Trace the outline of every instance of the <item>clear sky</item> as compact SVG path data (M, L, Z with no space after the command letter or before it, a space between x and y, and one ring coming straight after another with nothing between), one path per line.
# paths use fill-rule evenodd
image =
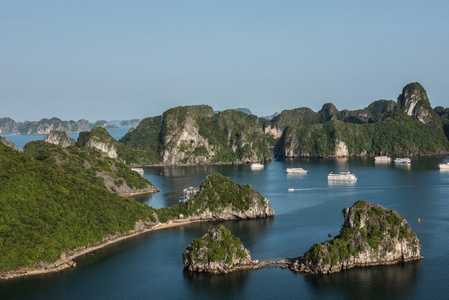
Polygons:
M407 83L419 81L427 91L432 106L449 106L449 1L343 0L276 1L252 0L212 0L190 1L166 0L87 0L0 0L0 117L10 117L17 121L56 117L66 120L131 119L159 115L171 107L206 103L216 110L245 107L260 116L298 107L310 107L317 112L325 102L333 102L339 110L362 108L379 99L395 100Z

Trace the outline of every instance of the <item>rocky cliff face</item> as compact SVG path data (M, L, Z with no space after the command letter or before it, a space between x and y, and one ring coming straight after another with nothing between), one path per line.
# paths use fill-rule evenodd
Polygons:
M338 272L345 269L362 266L388 265L400 262L407 262L423 259L420 254L421 244L415 233L412 232L406 220L395 211L386 209L379 205L358 201L354 205L343 210L345 220L339 235L333 239L320 244L313 245L310 250L290 263L290 268L295 271L314 274L324 274Z
M183 260L184 266L188 271L203 272L217 274L222 274L231 272L251 265L251 258L250 253L242 244L239 239L233 236L230 231L226 229L222 224L214 227L200 239L193 239L183 254Z
M15 150L17 150L17 147L13 142L2 136L0 136L0 143L1 143Z
M68 121L63 121L58 118L45 119L45 118L38 121L28 122L24 123L18 128L17 133L25 135L36 134L48 134L52 131L62 131L72 133L77 133L84 130L89 130L90 126L88 121L82 119L76 122L72 120Z
M111 158L117 158L117 146L116 148L117 141L111 137L105 129L101 127L94 127L90 132L84 131L86 132L81 132L77 141L76 144L79 147L83 147L83 146L95 148L101 151L104 156Z
M48 134L48 135L44 137L44 142L50 143L62 146L62 147L66 148L66 147L75 145L75 140L68 136L65 132L59 131L53 131Z
M136 129L128 132L119 142L133 148L156 153L155 158L159 158L166 165L184 164L217 163L224 162L232 163L239 162L260 161L271 157L265 135L257 117L253 115L248 115L241 111L229 110L215 113L211 107L206 105L197 105L193 106L177 107L168 110L160 117L145 118Z
M211 107L205 106L194 106L190 107L180 107L168 110L163 115L163 162L166 164L187 163L204 163L208 161L209 156L214 156L214 152L213 148L209 143L208 139L199 134L199 126L197 119L210 118L214 113ZM195 151L200 152L198 149L204 150L196 155L192 155Z
M11 118L5 117L7 118L0 118L0 134L6 134L13 133L17 131L18 124L13 120Z
M418 82L408 84L404 87L402 92L398 98L398 105L400 109L408 115L416 118L423 123L427 124L431 121L435 114L431 106L425 90Z

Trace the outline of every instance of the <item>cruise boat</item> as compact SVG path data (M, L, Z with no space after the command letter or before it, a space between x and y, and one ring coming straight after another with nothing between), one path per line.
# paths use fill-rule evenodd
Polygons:
M260 163L252 163L250 166L251 169L255 170L259 169L263 169L264 167L264 165Z
M411 159L409 158L396 158L395 160L394 158L394 163L403 164L409 164L411 163Z
M375 162L378 163L390 163L392 160L392 158L387 156L376 156L375 158Z
M449 162L447 163L443 163L438 165L439 169L442 170L448 170L449 172Z
M359 179L354 175L356 174L352 174L348 171L344 172L334 173L329 173L328 178L329 181L356 181Z
M305 174L309 171L308 170L304 170L303 168L287 168L286 171L289 174Z
M145 174L144 173L144 169L142 168L133 168L135 167L131 168L131 170L136 172L140 174L141 175Z

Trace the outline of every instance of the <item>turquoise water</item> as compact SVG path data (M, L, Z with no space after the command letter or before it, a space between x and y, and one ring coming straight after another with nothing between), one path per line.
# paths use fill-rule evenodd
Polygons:
M245 271L224 275L190 274L183 270L182 253L192 238L200 237L216 223L198 223L148 233L113 245L77 259L77 268L57 273L0 282L0 299L205 299L274 299L291 297L297 299L399 299L445 299L449 293L449 284L446 279L449 272L449 172L440 172L437 167L438 163L445 161L446 157L413 158L410 168L393 165L375 165L373 159L321 159L297 160L275 159L262 170L253 171L247 166L210 166L146 168L144 176L162 189L161 193L137 197L138 201L156 207L170 206L178 202L184 188L198 185L209 174L217 171L239 183L250 183L269 200L276 213L275 217L267 219L232 221L221 222L237 236L250 251L253 259L264 260L273 260L302 255L312 244L325 241L328 234L337 235L343 223L342 209L359 200L377 203L397 211L406 218L412 229L423 242L421 253L426 259L417 262L387 266L353 269L332 275L320 276L305 275L278 268ZM326 177L329 172L343 171L348 168L359 177L358 182L351 184L329 184ZM307 175L286 175L285 168L300 166L310 171ZM287 188L294 188L295 192L289 192Z

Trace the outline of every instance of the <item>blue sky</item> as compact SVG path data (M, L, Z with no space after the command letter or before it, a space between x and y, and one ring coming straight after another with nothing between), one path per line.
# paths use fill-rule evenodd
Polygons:
M246 107L259 116L299 107L310 107L317 112L325 102L333 102L339 110L363 108L379 98L396 100L406 83L418 81L427 90L432 106L449 106L449 97L446 93L449 81L449 1L323 1L250 1L169 1L121 1L1 0L0 5L0 117L10 117L18 121L55 117L65 120L131 119L159 115L171 107L205 103L217 110L240 107Z

